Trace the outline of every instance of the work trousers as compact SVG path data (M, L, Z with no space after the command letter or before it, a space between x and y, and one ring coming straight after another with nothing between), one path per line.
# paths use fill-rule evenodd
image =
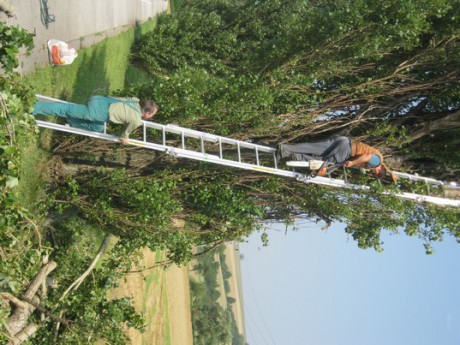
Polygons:
M332 163L337 166L343 165L351 156L351 140L347 137L342 136L323 141L310 143L286 144L279 145L278 153L281 158L292 157L296 160L301 161L320 160Z
M54 115L66 118L70 126L91 131L99 132L103 132L104 128L104 122L108 122L109 118L108 113L110 104L114 102L111 99L103 96L94 96L89 99L86 105L71 103L38 102L34 105L33 115Z

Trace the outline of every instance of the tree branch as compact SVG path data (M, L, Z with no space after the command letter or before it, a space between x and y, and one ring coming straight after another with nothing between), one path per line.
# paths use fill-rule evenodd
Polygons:
M101 256L107 247L108 244L110 239L114 236L112 233L108 233L102 242L97 254L96 255L92 262L86 271L71 284L64 293L58 301L62 301L67 295L69 293L73 290L76 290L86 278L92 271L96 265Z

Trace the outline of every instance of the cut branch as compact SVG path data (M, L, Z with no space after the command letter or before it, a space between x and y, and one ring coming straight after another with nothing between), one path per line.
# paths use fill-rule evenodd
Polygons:
M90 265L87 270L70 285L61 297L60 300L61 302L72 290L76 290L86 278L92 271L96 265L101 256L104 252L106 249L110 239L114 236L112 233L108 233L101 244L100 248L99 248L98 252Z
M41 268L21 298L16 297L6 292L0 293L1 297L11 302L14 306L13 312L9 317L7 321L7 327L11 340L9 344L20 344L31 336L39 327L33 323L28 323L29 318L40 303L40 299L36 295L39 288L46 279L47 277L57 266L56 262L51 261ZM40 310L43 312L44 308L40 306Z

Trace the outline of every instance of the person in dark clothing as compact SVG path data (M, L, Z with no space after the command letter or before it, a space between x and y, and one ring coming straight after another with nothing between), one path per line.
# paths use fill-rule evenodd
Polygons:
M348 167L369 168L376 177L381 177L389 173L395 183L397 178L383 162L383 157L380 151L369 145L356 141L344 136L337 137L322 141L309 143L287 144L282 144L278 146L278 159L290 157L294 158L294 160L303 161L319 160L324 162L318 170L323 172L323 168L327 168L326 172L330 172L342 166ZM313 171L313 176L316 176L317 171Z

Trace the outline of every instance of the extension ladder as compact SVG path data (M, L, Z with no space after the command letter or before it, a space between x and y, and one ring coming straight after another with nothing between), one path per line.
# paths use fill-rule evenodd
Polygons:
M261 172L294 179L307 183L341 188L362 189L370 189L367 186L352 184L340 179L318 176L310 179L307 174L279 168L275 148L243 141L185 128L171 124L165 125L143 120L142 125L142 140L130 139L130 145L161 151L179 158L185 158L242 169ZM45 121L36 120L39 127L116 142L120 141L118 137L108 133L105 127L103 134ZM460 200L402 192L395 195L398 197L417 202L425 202L448 206L460 206ZM443 181L402 173L397 173L399 177L425 181L429 184L444 185ZM53 102L67 102L41 95L36 95L38 100Z

